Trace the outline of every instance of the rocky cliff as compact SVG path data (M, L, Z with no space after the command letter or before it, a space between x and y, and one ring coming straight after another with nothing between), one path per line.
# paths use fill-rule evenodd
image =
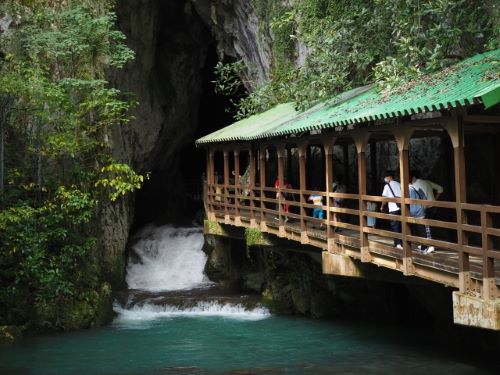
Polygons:
M115 158L129 163L141 173L151 172L152 179L147 182L138 196L103 208L101 217L102 239L102 258L105 269L109 270L107 278L116 285L123 279L124 265L124 251L135 212L139 211L149 220L167 214L175 216L184 212L185 182L181 171L190 161L182 160L181 149L189 144L193 145L196 130L200 122L198 117L204 81L203 72L209 46L215 43L220 60L225 56L243 61L247 67L245 81L248 89L268 78L271 67L271 56L270 39L266 28L260 29L253 2L244 0L226 1L190 0L174 1L148 0L118 1L117 10L119 27L127 35L127 44L135 51L136 59L123 70L109 73L110 80L123 92L131 93L139 104L133 114L135 118L129 126L114 129L110 137Z
M217 46L220 57L227 56L243 62L245 66L243 81L249 89L269 79L272 66L272 59L271 38L268 25L258 20L253 0L226 0L222 1L200 0L191 0L196 10L217 40Z
M119 1L117 7L119 27L127 35L127 43L136 53L135 61L119 72L109 72L109 79L123 92L132 94L139 104L133 112L135 118L129 126L114 129L110 137L115 158L129 163L141 173L151 172L151 180L147 182L143 190L158 202L142 209L149 211L150 218L168 212L174 215L182 211L183 205L180 151L187 143L192 143L198 122L198 112L202 87L201 71L206 59L207 49L212 39L208 30L188 1L141 0L141 1ZM103 260L106 268L109 272L108 277L115 285L123 279L124 265L124 252L130 228L133 222L134 198L103 208L102 218Z

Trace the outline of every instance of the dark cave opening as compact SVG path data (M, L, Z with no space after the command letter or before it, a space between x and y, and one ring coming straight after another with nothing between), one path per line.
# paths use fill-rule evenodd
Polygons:
M205 30L205 38L208 43L201 69L192 73L198 76L199 91L190 91L188 100L193 104L192 109L196 108L197 112L192 123L176 125L191 127L190 135L170 156L168 162L153 163L154 167L150 172L150 178L137 193L135 199L134 220L132 228L132 232L151 222L163 223L170 222L181 224L189 224L196 218L200 219L202 207L202 177L205 171L205 149L195 147L195 140L203 136L230 124L234 121L233 116L228 110L232 105L230 101L231 97L216 93L214 84L215 76L214 69L219 59L216 48L216 41L211 38L209 30ZM167 139L165 147L171 147L171 140ZM190 53L188 48L184 53ZM193 70L198 69L194 65Z
M205 148L195 147L195 140L224 127L235 121L233 115L230 111L232 105L230 101L231 97L216 93L214 68L219 60L216 51L215 45L211 45L208 50L206 62L201 73L203 82L197 126L191 142L185 144L179 154L179 160L181 160L181 169L182 179L185 183L187 189L185 193L189 195L187 211L187 216L191 217L202 208L202 177L206 172L206 155Z

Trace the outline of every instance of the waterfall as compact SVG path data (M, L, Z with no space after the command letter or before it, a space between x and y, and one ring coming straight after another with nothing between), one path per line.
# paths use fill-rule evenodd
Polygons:
M207 257L202 250L204 241L202 229L198 227L184 228L177 228L171 225L156 227L150 225L141 230L133 239L132 254L128 263L126 280L129 288L155 292L181 290L204 286L210 283L208 279L203 272Z
M222 290L209 280L203 272L208 257L203 251L204 239L201 227L176 227L172 225L157 226L149 225L136 234L131 241L130 254L128 262L126 279L129 290L122 302L115 301L114 310L118 316L114 323L128 327L136 326L138 322L146 322L161 318L216 316L235 319L256 320L270 316L269 311L255 300L255 296L228 295L227 291Z

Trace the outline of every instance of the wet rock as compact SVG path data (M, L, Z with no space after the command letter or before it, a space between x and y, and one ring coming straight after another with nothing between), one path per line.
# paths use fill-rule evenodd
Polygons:
M9 344L13 343L23 337L23 333L25 329L25 327L21 326L17 326L9 325L7 326L0 326L0 344Z
M260 293L262 290L266 280L262 272L256 272L246 273L242 275L243 281L243 286L244 290Z

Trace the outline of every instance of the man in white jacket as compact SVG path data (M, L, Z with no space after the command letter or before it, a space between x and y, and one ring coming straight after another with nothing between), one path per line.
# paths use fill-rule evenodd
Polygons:
M382 194L383 197L396 198L401 198L401 187L399 182L394 179L394 172L390 171L386 171L384 175L384 179L385 185ZM398 203L392 202L388 202L388 208L389 214L396 215L401 215L401 209ZM392 232L401 233L401 222L397 220L390 220L390 226ZM402 240L394 238L394 246L402 250ZM386 202L382 202L380 209L383 212Z

